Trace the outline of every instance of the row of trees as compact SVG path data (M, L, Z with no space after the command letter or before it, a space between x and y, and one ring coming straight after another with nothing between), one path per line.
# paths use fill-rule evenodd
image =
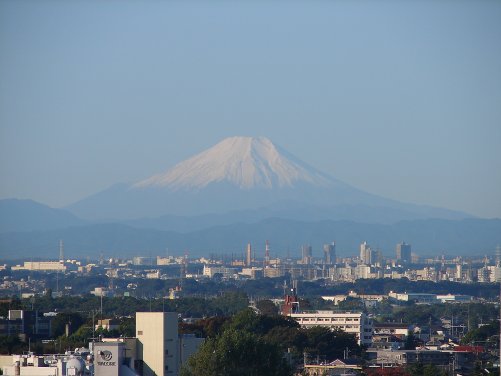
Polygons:
M100 316L102 310L103 317L120 316L130 316L139 311L167 311L180 313L185 317L197 317L229 315L237 312L247 307L249 303L247 295L240 291L236 290L226 292L217 296L203 297L186 297L174 300L155 298L115 297L111 298L105 297L101 298L89 294L81 296L64 296L60 298L52 298L48 295L30 299L20 300L16 298L0 303L0 316L6 317L9 309L18 309L62 312L99 312Z

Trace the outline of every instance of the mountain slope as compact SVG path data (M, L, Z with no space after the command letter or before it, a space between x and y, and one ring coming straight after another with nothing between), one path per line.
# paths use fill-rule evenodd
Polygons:
M303 163L279 149L268 139L262 137L231 137L225 139L213 147L175 166L170 170L134 184L132 188L164 187L172 190L189 189L202 189L212 183L226 182L241 189L269 189L287 187L292 187L299 182L304 182L318 186L325 186L334 185L335 181Z
M56 209L36 202L31 200L7 199L2 199L0 202L0 232L27 231L44 230L48 230L84 224L85 222L67 211L60 209Z
M304 219L304 213L320 207L326 219L338 219L363 220L364 213L370 212L368 220L385 223L406 219L432 218L433 217L455 219L469 217L465 214L437 208L402 203L365 192L318 171L297 159L265 138L232 137L222 141L213 147L183 162L164 172L133 184L118 184L69 206L70 211L80 217L90 219L131 219L169 215L182 216L198 216L213 213L219 214L234 211L247 211L261 208L273 212L275 207L284 207L289 214L289 218Z

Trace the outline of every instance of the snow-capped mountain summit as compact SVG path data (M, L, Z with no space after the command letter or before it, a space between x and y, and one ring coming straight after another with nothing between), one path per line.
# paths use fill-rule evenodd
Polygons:
M229 137L214 146L176 165L169 170L133 184L118 184L74 203L67 208L78 217L89 219L131 219L145 217L157 217L165 215L184 216L195 216L231 213L230 217L238 221L270 217L277 217L297 219L337 219L380 222L392 222L403 219L430 218L462 218L464 214L441 209L402 203L365 192L327 175L302 162L264 137Z
M267 137L231 137L223 140L214 146L178 164L169 170L134 184L132 188L164 187L172 190L193 189L202 189L212 183L227 182L241 189L270 189L280 187L293 187L295 183L299 182L326 187L332 185L334 181L330 178L295 158L273 144Z

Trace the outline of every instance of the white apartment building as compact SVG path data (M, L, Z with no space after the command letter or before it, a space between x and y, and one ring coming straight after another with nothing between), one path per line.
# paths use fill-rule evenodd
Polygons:
M391 298L401 301L413 301L419 303L436 303L437 301L437 295L435 294L423 293L399 293L391 291L388 295Z
M222 266L210 266L204 265L203 274L205 276L212 278L217 274L221 274L224 278L230 278L235 277L233 276L237 274L237 269L235 268L230 268Z
M478 281L481 282L487 283L491 282L497 282L501 281L501 268L500 268L496 266L485 266L485 267L478 269L477 275L478 277Z
M340 281L351 282L355 281L356 277L355 276L354 268L348 265L344 267L336 267L329 268L329 277L334 281Z
M12 269L14 271L20 270L41 271L55 271L66 272L67 268L63 262L57 261L26 261L23 266L17 265L19 266L13 266Z
M373 327L372 319L362 312L356 313L340 313L332 311L311 311L313 312L291 313L290 317L296 320L302 327L307 328L318 326L322 326L334 329L340 329L348 333L354 334L356 337L359 345L369 345L372 343Z

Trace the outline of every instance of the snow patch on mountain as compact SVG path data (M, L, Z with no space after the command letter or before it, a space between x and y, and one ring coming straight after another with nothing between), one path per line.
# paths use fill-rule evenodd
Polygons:
M173 190L192 189L200 189L217 182L227 182L242 189L260 188L265 189L292 187L298 183L307 183L315 186L324 187L335 185L336 181L300 161L274 145L267 137L231 137L225 139L209 149L197 155L178 164L164 173L160 173L133 185L135 189L161 187Z

